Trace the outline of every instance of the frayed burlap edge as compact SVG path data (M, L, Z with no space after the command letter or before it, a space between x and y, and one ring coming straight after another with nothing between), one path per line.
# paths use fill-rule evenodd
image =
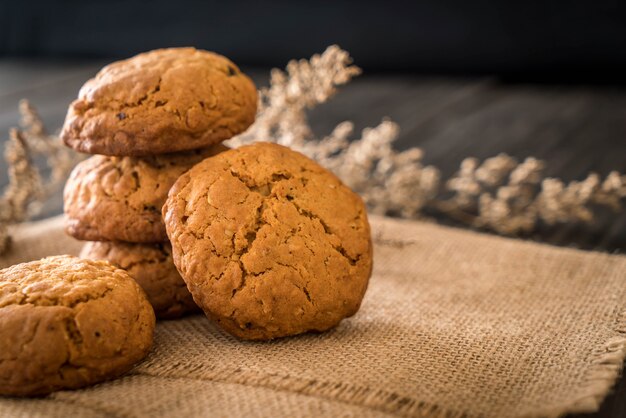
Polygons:
M591 353L590 357L590 361L592 365L587 374L585 382L580 390L579 394L570 406L563 406L564 412L571 413L588 413L597 411L605 397L610 391L621 375L623 366L626 359L626 310L618 313L616 332L616 336L607 341Z

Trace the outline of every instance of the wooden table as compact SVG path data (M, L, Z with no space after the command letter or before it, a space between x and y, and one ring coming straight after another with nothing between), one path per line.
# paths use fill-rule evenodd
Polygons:
M529 155L546 161L546 174L568 180L581 180L592 170L605 177L612 169L626 173L626 87L506 84L490 78L438 78L407 75L374 75L361 77L343 88L336 98L324 106L314 110L311 115L312 127L322 135L328 132L340 121L352 120L358 130L375 125L385 116L399 123L402 131L396 146L401 149L418 145L425 153L424 162L439 167L444 177L452 175L465 157L473 156L482 159L504 152L521 160ZM104 62L34 61L0 59L0 131L5 133L20 120L17 105L20 98L27 98L35 105L50 129L58 129L62 123L68 104L76 97L79 87L102 66ZM626 251L626 210L617 215L601 219L590 227L578 226L543 228L529 238L554 244L597 250L622 253ZM626 379L622 378L599 412L589 417L626 418ZM42 218L62 212L60 192L44 207ZM259 86L267 83L268 70L248 70ZM7 184L6 165L0 161L0 184Z

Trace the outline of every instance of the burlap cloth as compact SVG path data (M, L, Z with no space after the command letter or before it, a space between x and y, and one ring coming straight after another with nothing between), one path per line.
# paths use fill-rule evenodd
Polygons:
M221 332L201 315L158 324L154 349L148 358L123 378L83 390L59 392L41 400L0 399L0 416L93 417L281 416L296 417L338 416L519 417L557 416L565 413L596 410L620 373L626 353L626 257L573 250L496 237L424 223L371 218L376 245L374 274L360 312L331 332L262 343L241 342ZM0 261L4 265L58 253L77 253L81 244L63 235L58 218L20 228L12 253Z

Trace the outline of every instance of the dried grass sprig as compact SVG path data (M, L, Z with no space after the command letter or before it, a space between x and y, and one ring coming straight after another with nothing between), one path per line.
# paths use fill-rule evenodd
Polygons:
M20 223L39 213L44 203L51 194L56 193L75 164L81 159L80 155L65 147L57 136L48 134L40 117L28 101L22 99L20 103L21 123L22 129L12 128L9 133L9 140L6 142L4 156L8 166L9 183L0 199L0 254L6 251L10 242L9 226L15 224ZM32 160L38 155L43 155L49 168L49 173L43 175Z
M471 226L510 235L532 232L541 222L549 224L580 222L592 223L595 206L605 206L619 212L626 197L626 176L613 171L603 182L597 175L592 173L584 181L565 184L560 179L544 178L544 162L531 157L520 163L504 153L481 162L474 158L468 158L462 162L459 171L448 180L442 182L438 168L422 164L423 153L418 147L399 152L392 148L398 136L399 126L386 118L378 126L363 130L360 137L352 140L353 125L350 121L340 122L328 136L316 138L307 121L306 110L326 101L335 94L337 87L359 74L360 70L352 65L348 53L333 45L321 55L314 55L310 60L290 61L286 71L273 70L269 89L262 89L257 120L247 132L231 141L231 145L237 146L257 141L265 141L283 144L306 154L334 172L351 188L362 195L372 213L418 218L426 211L437 212Z
M276 69L271 70L270 87L260 89L259 94L258 112L255 123L243 134L229 141L231 146L236 146L256 141L273 141L297 149L308 147L307 140L312 138L313 134L309 126L306 115L306 110L325 102L336 93L337 86L349 82L352 78L362 72L358 67L351 65L352 61L348 53L337 46L333 45L327 48L323 55L315 54L308 60L293 60L288 63L286 72Z

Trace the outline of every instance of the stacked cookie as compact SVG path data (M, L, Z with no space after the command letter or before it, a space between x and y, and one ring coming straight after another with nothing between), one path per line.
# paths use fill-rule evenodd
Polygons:
M67 232L78 239L88 241L81 254L82 258L103 259L128 271L145 291L159 318L173 318L198 309L172 260L172 253L161 214L169 189L180 176L198 162L227 150L221 142L245 130L253 122L256 111L257 95L253 82L228 59L216 54L191 48L173 48L152 51L106 66L80 90L78 99L71 104L61 135L67 145L81 152L96 154L77 165L66 184L64 198Z

